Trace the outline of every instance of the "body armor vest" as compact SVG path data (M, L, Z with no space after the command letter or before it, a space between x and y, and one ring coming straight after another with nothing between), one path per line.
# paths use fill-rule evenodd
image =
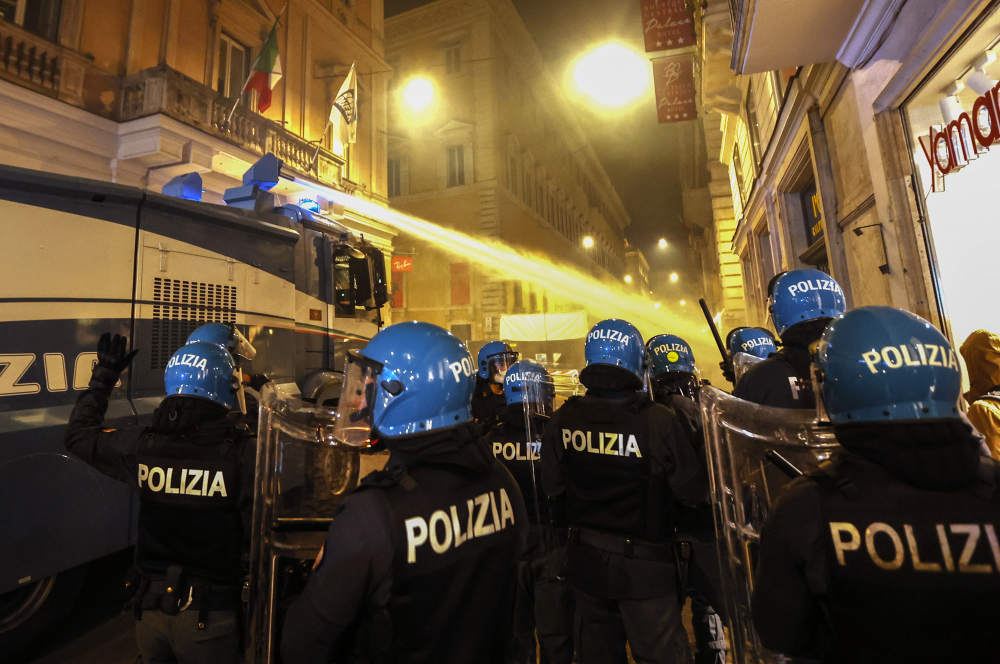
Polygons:
M395 548L392 591L387 609L391 621L392 647L386 661L413 664L459 664L468 662L503 663L511 629L511 619L521 541L518 520L524 516L513 507L519 499L517 485L500 463L492 463L485 474L454 465L420 463L400 474L398 467L384 473L399 474L399 480L387 486L377 480L373 484L383 491L391 508Z
M569 526L587 528L657 543L669 540L671 531L667 510L668 487L664 475L652 472L650 445L652 435L648 413L651 407L662 408L641 395L624 402L584 397L572 397L560 409L549 426L554 428L556 442L564 445L563 461L566 471L566 507Z
M240 582L244 532L239 505L241 485L240 461L243 447L253 437L245 429L234 426L218 426L183 435L149 432L140 440L137 451L138 479L141 504L135 560L145 574L163 574L169 565L181 565L188 575L222 585L236 585Z
M1000 598L1000 491L995 490L997 467L986 459L979 485L956 491L924 491L894 478L878 465L848 455L831 478L819 478L830 583L825 601L832 630L832 651L823 662L994 662L1000 649L1000 632L995 624Z

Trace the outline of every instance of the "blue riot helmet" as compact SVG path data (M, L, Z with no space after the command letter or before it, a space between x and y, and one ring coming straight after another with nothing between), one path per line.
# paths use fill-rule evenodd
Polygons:
M503 341L489 341L480 348L477 361L479 378L502 385L504 381L504 376L510 365L518 361L519 355L509 344Z
M167 363L164 379L167 396L182 395L206 399L229 409L233 408L241 384L235 377L236 364L227 351L216 344L205 342L195 342L184 345L176 351Z
M668 372L680 372L691 373L695 371L694 356L689 344L677 335L663 334L651 338L647 344L650 366L651 377L655 379Z
M623 379L614 376L627 375L630 388L640 389L646 384L646 349L639 331L629 322L618 319L607 319L596 324L589 332L585 344L585 357L586 365L581 374L581 382L590 389L622 389L626 385L620 385Z
M960 417L957 402L961 392L961 371L957 355L943 334L925 320L911 313L886 306L867 306L848 312L828 325L819 343L817 354L824 404L833 424L909 421Z
M797 324L813 320L835 318L846 311L846 300L840 285L829 275L816 269L796 269L778 275L769 286L770 310L778 336L783 336L788 329Z
M383 329L361 350L348 352L343 386L338 404L333 436L340 443L353 446L368 446L375 436L388 439L446 429L472 420L471 401L475 386L476 367L468 350L462 342L448 331L428 323L411 321L396 324Z
M551 413L555 395L553 380L544 367L539 363L529 360L520 360L511 366L505 375L504 384L504 395L508 406L529 402L539 406L539 412Z
M777 351L774 336L766 329L754 327L736 327L727 335L726 346L731 356L741 352L763 359L768 358L770 354Z
M236 327L235 324L209 323L198 327L188 338L186 343L205 342L217 344L224 348L233 356L234 360L238 362L240 358L252 361L256 353L255 349Z

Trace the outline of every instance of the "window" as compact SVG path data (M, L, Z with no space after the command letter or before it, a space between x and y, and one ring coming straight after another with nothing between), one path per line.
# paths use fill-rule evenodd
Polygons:
M761 158L760 130L753 84L751 80L747 93L746 105L747 119L747 124L751 147L755 166L759 166Z
M452 46L445 49L445 66L447 74L453 74L460 73L461 69L461 50L460 46Z
M218 92L224 96L230 98L241 92L246 81L251 64L249 51L247 47L234 40L226 34L221 34L220 39L220 46L217 87ZM249 93L245 93L243 101L247 103L249 99Z
M509 157L509 189L513 192L517 193L517 160L513 157Z
M537 313L537 296L535 292L529 292L529 307L530 305L529 313Z
M514 308L515 313L523 311L523 288L521 282L514 282L513 290Z
M387 160L388 186L388 197L395 197L401 195L401 160L397 158Z
M62 0L0 0L0 17L3 21L20 25L29 31L51 42L57 42L62 4Z
M471 301L471 295L469 265L468 263L456 263L450 265L451 273L451 306L460 306L469 305Z
M465 184L465 163L464 146L449 146L447 149L447 187L453 187Z

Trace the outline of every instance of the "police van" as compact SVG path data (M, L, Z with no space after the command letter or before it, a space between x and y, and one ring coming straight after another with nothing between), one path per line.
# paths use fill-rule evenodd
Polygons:
M126 334L140 352L112 394L105 426L120 427L146 422L164 395L163 374L166 363L194 329L207 322L235 323L258 351L246 373L262 373L293 390L318 375L343 369L343 356L373 336L382 324L381 308L387 300L384 257L378 249L337 220L290 205L274 207L265 188L252 184L241 207L208 204L121 185L0 166L0 533L0 653L35 636L69 609L81 583L84 564L135 543L138 500L127 486L106 477L64 451L63 430L79 394L86 389L96 358L96 342L103 332Z

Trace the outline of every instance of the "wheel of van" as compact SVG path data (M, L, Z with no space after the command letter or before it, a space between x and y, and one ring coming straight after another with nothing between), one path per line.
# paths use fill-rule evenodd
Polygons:
M81 566L40 580L0 595L0 652L12 655L18 654L29 646L50 627L65 618L70 612L81 589L85 576L85 566Z

